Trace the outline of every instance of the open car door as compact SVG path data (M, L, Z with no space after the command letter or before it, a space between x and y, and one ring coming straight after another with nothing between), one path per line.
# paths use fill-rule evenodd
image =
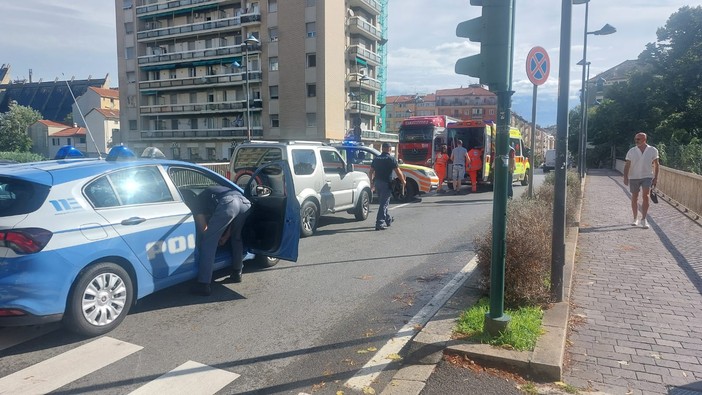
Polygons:
M244 243L252 253L296 262L298 255L298 246L300 235L300 207L296 197L291 171L287 162L283 161L276 161L261 165L251 176L244 190L244 194L252 203L252 211L247 218L242 236Z

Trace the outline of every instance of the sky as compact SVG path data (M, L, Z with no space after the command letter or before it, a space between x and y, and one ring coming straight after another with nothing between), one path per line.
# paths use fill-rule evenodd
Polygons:
M38 80L103 78L109 73L111 86L117 86L117 57L115 23L115 2L111 0L75 0L58 2L54 0L5 0L0 18L0 64L10 64L12 79L28 79L31 68L33 82ZM480 16L481 8L470 4L470 0L389 0L388 25L388 62L387 95L434 93L438 89L456 88L479 82L474 78L454 73L456 59L479 53L479 44L455 35L456 24ZM588 35L587 60L591 62L590 78L629 59L636 59L648 42L656 42L656 30L664 26L668 18L682 6L702 6L702 0L590 0L587 31L596 31L607 23L618 29L615 34L604 36ZM550 75L548 81L538 87L536 122L543 126L555 125L559 82L560 34L562 0L518 0L516 7L512 110L527 120L531 120L533 86L526 76L526 57L531 48L538 46L545 48L550 58ZM583 58L583 45L585 4L572 6L571 51L569 71L569 109L577 105L582 81L582 67L575 64Z

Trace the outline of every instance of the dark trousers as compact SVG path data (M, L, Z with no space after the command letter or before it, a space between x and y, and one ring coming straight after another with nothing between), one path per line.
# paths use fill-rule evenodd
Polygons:
M513 174L512 172L508 172L508 185L507 194L508 198L512 198L513 196Z
M233 271L240 273L243 266L243 244L241 236L241 232L251 204L240 195L233 193L220 197L214 213L208 221L207 228L202 237L199 247L198 278L198 282L209 284L211 282L215 256L220 238L226 230L228 226L232 226L231 232L232 256Z
M384 225L391 219L388 213L388 208L390 200L392 194L390 185L388 182L380 181L375 181L375 188L378 195L379 202L379 206L376 218L376 227Z

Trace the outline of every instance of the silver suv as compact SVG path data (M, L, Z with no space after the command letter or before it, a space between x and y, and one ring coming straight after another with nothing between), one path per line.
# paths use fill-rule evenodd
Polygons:
M241 186L246 185L254 172L260 166L271 161L284 160L288 162L293 174L293 181L297 199L300 204L301 221L300 226L302 237L310 236L315 232L320 215L344 211L355 215L356 220L363 221L368 217L371 196L370 182L366 173L352 170L335 148L320 142L294 141L287 142L253 141L237 145L230 160L227 178ZM283 180L275 174L268 174L264 171L255 182L259 185L272 185Z

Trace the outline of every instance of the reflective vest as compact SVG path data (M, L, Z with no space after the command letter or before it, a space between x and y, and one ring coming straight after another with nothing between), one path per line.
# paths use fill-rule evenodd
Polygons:
M468 152L468 154L470 161L470 170L478 170L482 168L482 149L474 148Z

